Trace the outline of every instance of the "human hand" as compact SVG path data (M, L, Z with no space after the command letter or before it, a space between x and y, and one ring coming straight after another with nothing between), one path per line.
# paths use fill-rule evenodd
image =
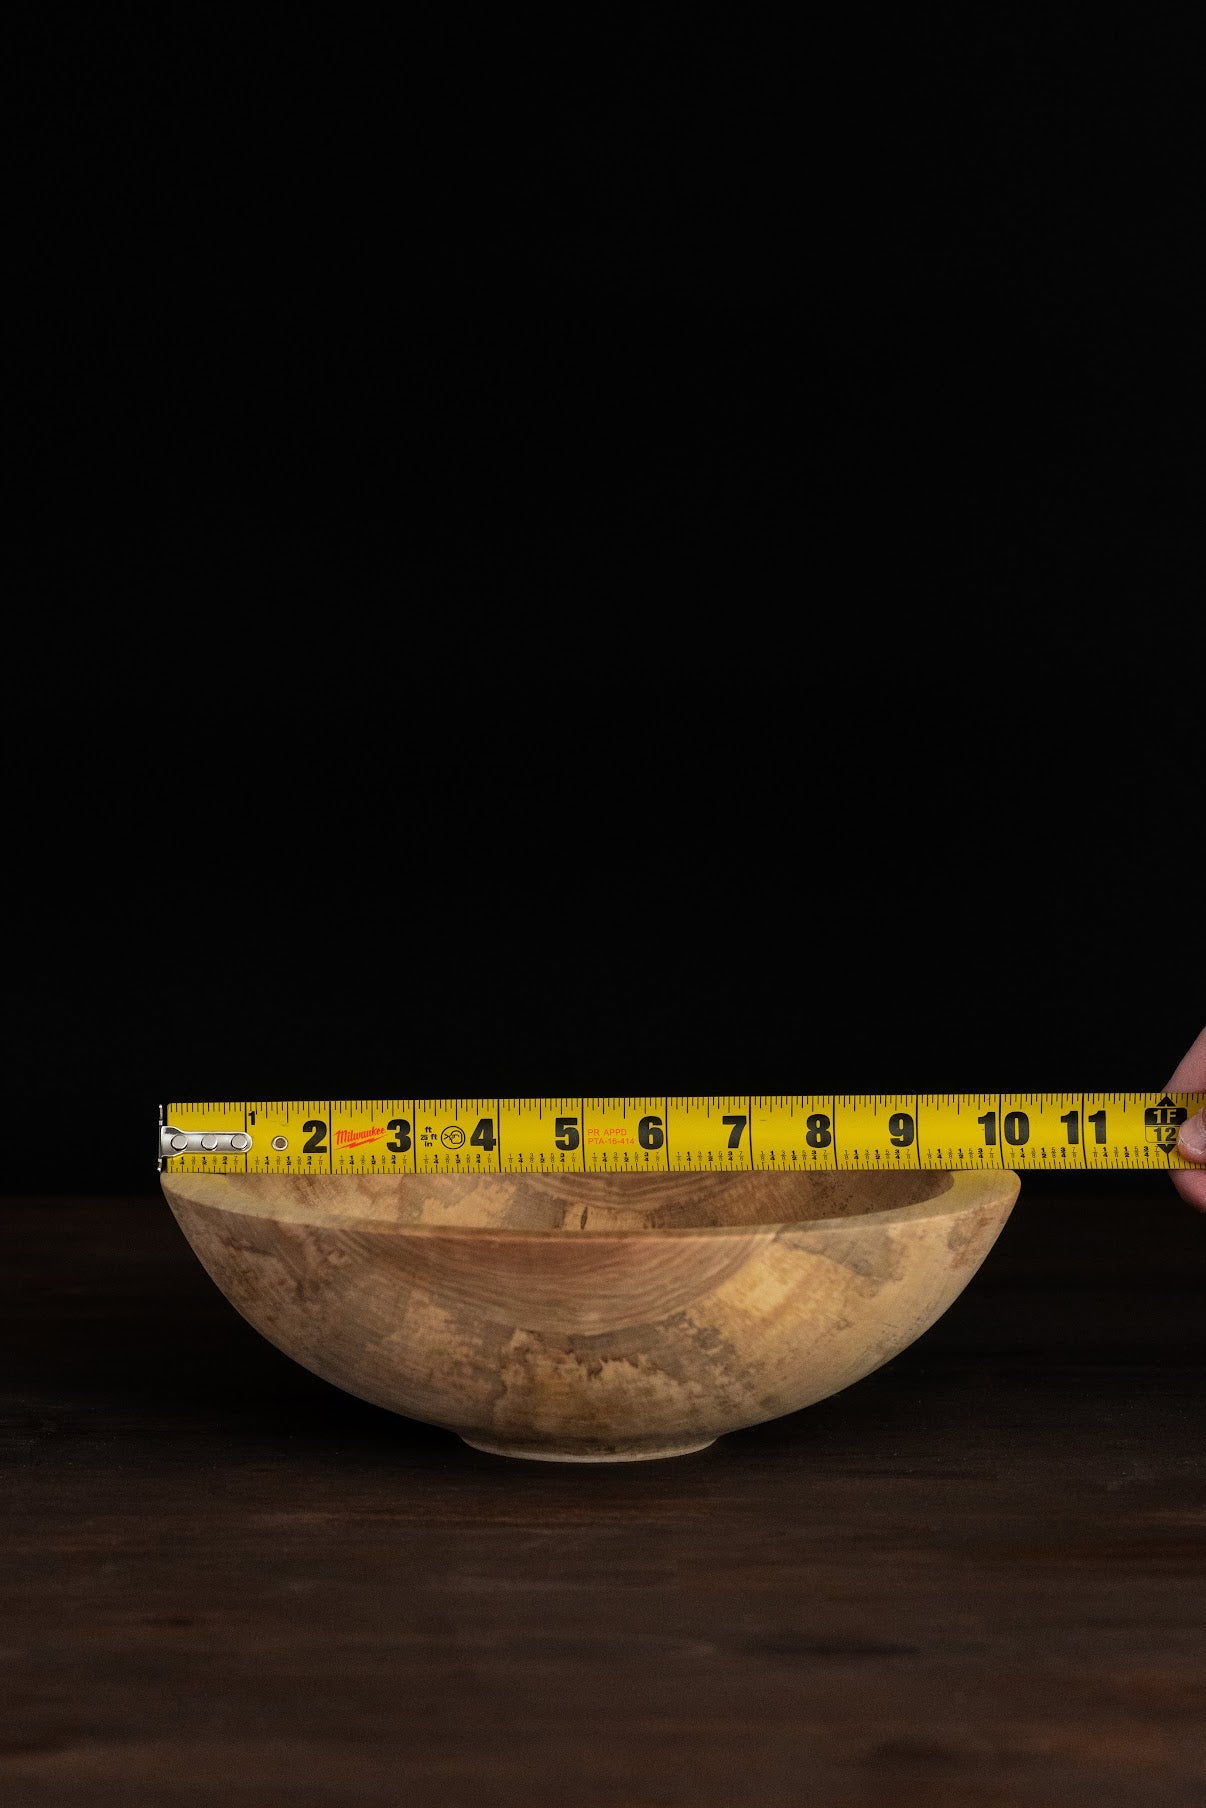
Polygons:
M1206 1213L1206 1123L1204 1112L1200 1111L1180 1126L1177 1151L1182 1157L1204 1165L1196 1170L1173 1170L1171 1175L1174 1185L1183 1198L1200 1211ZM1167 1084L1166 1090L1199 1091L1206 1089L1206 1028L1204 1028L1178 1065Z

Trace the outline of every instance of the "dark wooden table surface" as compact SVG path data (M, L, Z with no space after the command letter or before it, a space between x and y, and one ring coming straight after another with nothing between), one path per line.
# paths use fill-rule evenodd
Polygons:
M506 1462L346 1397L292 1364L259 1338L216 1293L158 1198L0 1201L3 1274L0 1801L126 1808L337 1804L565 1808L885 1808L1206 1805L1206 1224L1162 1182L1103 1193L1069 1180L1029 1186L989 1260L942 1321L892 1364L831 1400L678 1461L588 1469Z

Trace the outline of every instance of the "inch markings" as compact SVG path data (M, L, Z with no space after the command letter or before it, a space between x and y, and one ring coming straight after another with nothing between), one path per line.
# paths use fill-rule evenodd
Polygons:
M160 1137L160 1164L176 1171L356 1175L524 1173L555 1175L570 1173L886 1172L904 1169L1009 1169L1027 1171L1165 1170L1190 1166L1176 1154L1177 1125L1206 1102L1202 1093L1016 1093L864 1094L556 1097L180 1102L164 1107Z

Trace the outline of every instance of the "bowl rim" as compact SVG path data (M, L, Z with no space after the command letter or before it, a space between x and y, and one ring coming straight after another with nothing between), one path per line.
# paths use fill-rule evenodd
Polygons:
M323 1220L302 1218L278 1220L321 1230L448 1238L460 1241L487 1238L511 1241L559 1242L569 1245L589 1242L740 1237L766 1240L792 1233L805 1236L821 1231L839 1231L862 1227L875 1229L942 1218L957 1218L988 1205L1014 1207L1020 1190L1021 1174L1013 1169L931 1170L949 1176L952 1185L920 1201L866 1212L805 1219L790 1219L732 1225L590 1228L574 1229L401 1222L367 1217ZM246 1181L278 1177L207 1174L171 1176L165 1173L160 1176L167 1203L175 1210L168 1178L221 1185L230 1179ZM193 1197L182 1191L183 1204L222 1209L219 1201Z

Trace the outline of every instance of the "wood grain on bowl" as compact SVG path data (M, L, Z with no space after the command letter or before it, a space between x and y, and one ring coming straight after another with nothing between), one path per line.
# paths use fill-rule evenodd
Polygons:
M342 1389L394 1411L455 1430L480 1448L557 1460L614 1461L697 1450L727 1431L796 1410L848 1386L912 1343L962 1291L1005 1223L1018 1192L1018 1178L1009 1172L793 1175L307 1177L163 1175L163 1188L183 1231L216 1284L255 1327L295 1359Z

